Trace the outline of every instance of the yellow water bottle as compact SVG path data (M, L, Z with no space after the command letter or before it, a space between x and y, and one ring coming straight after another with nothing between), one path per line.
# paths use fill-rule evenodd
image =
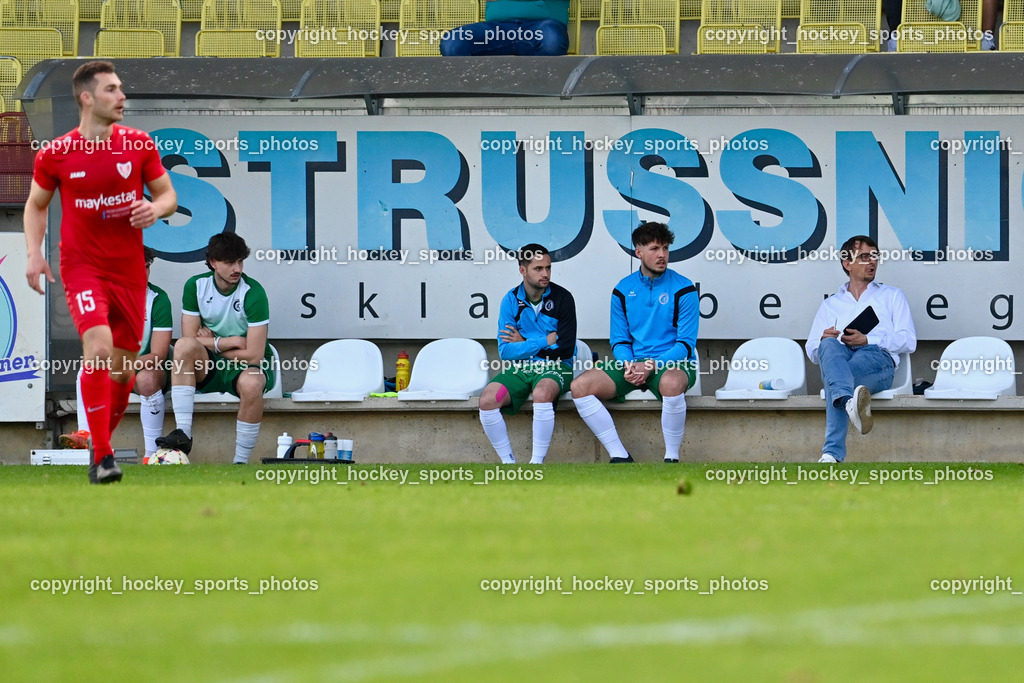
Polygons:
M398 354L398 359L396 363L396 376L395 381L396 387L395 391L401 391L408 388L410 377L411 368L408 355L403 351Z

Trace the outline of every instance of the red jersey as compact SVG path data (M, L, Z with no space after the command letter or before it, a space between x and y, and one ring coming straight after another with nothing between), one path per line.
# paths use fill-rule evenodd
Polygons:
M60 189L62 213L61 230L61 271L65 272L79 268L88 269L114 283L145 287L147 280L144 260L142 231L130 225L131 203L143 197L143 185L166 174L156 144L147 133L115 124L108 140L88 140L76 129L53 141L36 155L33 179L44 189L51 192Z

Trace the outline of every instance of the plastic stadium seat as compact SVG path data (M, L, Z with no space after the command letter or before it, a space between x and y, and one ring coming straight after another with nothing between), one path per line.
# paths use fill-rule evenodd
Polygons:
M280 0L204 0L202 12L201 31L246 31L253 32L262 31L265 55L279 57L281 43L278 39L282 25L282 12ZM211 34L202 40L204 46L212 52L206 56L243 57L263 55L252 54L253 50L251 43L255 36ZM197 53L201 41L197 34Z
M641 49L640 45L644 40L657 41L662 35L650 27L657 25L663 29L664 39L664 53L679 53L680 0L603 0L601 7L601 21L599 29L605 29L602 41L609 48L623 49L632 44L634 52L619 52L615 54L654 54L659 45L655 41ZM632 30L637 36L632 39L625 36ZM612 33L606 30L611 26L620 29Z
M572 55L578 55L580 47L581 25L581 0L570 0L568 22L567 28L569 43L567 54Z
M30 28L34 29L49 28L56 30L61 37L61 52L63 56L74 57L78 56L79 22L78 0L0 0L0 28ZM9 51L7 42L0 39L0 53L17 56L17 54ZM29 67L25 67L23 59L23 66L27 72Z
M205 0L181 0L182 18L182 22L200 22L202 15L202 8Z
M13 98L13 94L21 80L23 73L21 62L15 57L0 57L0 107L7 112L20 112L20 101Z
M180 56L181 24L181 8L177 0L105 0L102 7L100 24L102 29L145 29L159 31L163 37L162 56ZM140 48L145 49L145 41L150 39L139 36L136 40L141 41ZM125 36L121 41L131 41L130 36Z
M970 51L979 50L982 32L981 25L981 0L960 0L961 12L959 21L945 22L939 20L926 9L927 0L904 0L902 7L902 19L899 30L898 52L960 52L963 44ZM921 40L915 39L920 34Z
M381 22L387 22L396 23L400 21L400 10L401 0L380 0L381 12Z
M23 75L27 74L37 62L49 59L58 59L63 56L60 32L54 28L0 28L0 50L4 55L17 58L21 65Z
M871 395L872 399L879 400L887 400L904 395L913 395L913 378L912 367L909 353L902 353L900 356L900 361L895 370L893 380L890 388ZM825 391L823 388L819 393L820 397L824 400L825 396Z
M798 343L789 338L765 337L747 341L740 345L735 352L731 361L725 385L715 393L716 400L784 399L797 394L806 394L806 371L803 351ZM767 390L758 388L762 381L781 379L785 382L783 388Z
M999 51L1024 51L1024 0L1005 0L1003 11L1003 23L1000 28L999 39Z
M163 56L165 48L164 36L160 31L149 29L103 29L97 33L94 49L95 57L116 58L143 58Z
M965 27L957 22L911 22L903 21L900 26L897 51L901 53L957 53L966 52L969 47Z
M600 21L601 13L601 0L580 0L580 19L584 21Z
M0 205L10 205L22 207L27 199L31 185L35 153L32 143L32 135L26 114L12 112L0 114Z
M797 32L797 53L826 54L878 52L880 47L881 0L801 0L800 5L800 22ZM783 16L786 16L784 0Z
M300 26L305 30L297 35L295 43L295 56L300 57L356 57L380 55L380 5L378 0L302 0ZM322 40L320 28L326 28L335 34L328 40Z
M78 13L80 22L99 22L101 15L101 9L103 0L78 0L79 11Z
M743 54L776 53L780 51L782 30L781 21L781 0L701 0L701 23L698 29L698 54Z
M488 382L487 358L485 348L475 340L459 338L448 338L429 342L417 355L413 366L408 389L398 392L398 400L467 400L472 396L479 395Z
M399 40L396 45L397 56L439 56L440 39L444 32L464 25L478 22L480 18L480 6L477 0L402 0L400 8L400 30L408 31L406 40Z
M342 339L327 342L314 351L302 387L291 395L292 400L298 402L321 401L363 401L369 394L384 391L384 373L382 356L378 347L372 342L360 339Z
M658 401L657 397L649 389L638 389L629 393L625 396L625 400L630 401L638 400L643 401ZM696 356L696 361L698 366L698 370L695 381L693 386L689 387L685 393L688 396L700 396L702 392L701 377L700 369L699 352Z
M280 0L281 6L281 16L282 22L293 22L300 21L302 0ZM299 28L307 28L315 31L320 26L309 26L300 23Z
M275 371L275 381L273 386L264 392L264 398L283 398L280 356L275 346L271 345L273 356L272 364ZM227 392L217 392L204 394L196 393L194 403L235 403L239 402L239 398Z
M267 43L258 37L257 31L249 30L200 30L196 35L196 56L236 58L263 57L267 56Z
M1015 363L1012 349L1006 341L991 337L977 336L958 339L948 345L941 355L935 381L932 387L925 390L924 397L930 399L968 399L993 400L1001 395L1016 396L1016 376L1014 372Z
M599 26L596 33L596 51L598 55L662 55L666 53L666 38L664 28L656 24L649 25L613 26Z

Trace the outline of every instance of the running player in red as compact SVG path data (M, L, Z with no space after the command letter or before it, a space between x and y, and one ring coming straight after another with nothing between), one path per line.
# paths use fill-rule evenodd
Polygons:
M83 344L82 392L92 440L92 463L89 470L89 482L103 484L119 481L123 475L114 458L109 438L124 414L134 379L134 361L139 350L144 326L147 280L141 230L176 212L177 198L156 146L147 133L116 124L123 119L125 95L112 63L93 60L81 66L72 77L73 92L80 109L80 125L37 154L32 185L23 215L29 261L26 273L30 287L44 294L40 276L56 282L42 251L48 207L55 191L60 188L62 217L61 222L60 265L67 303ZM143 186L147 187L152 200L143 197Z

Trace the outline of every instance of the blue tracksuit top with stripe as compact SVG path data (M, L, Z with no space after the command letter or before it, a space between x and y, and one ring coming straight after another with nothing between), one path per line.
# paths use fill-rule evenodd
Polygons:
M621 361L652 359L659 361L674 361L695 360L695 349L699 320L699 298L697 290L692 281L669 268L659 277L654 279L643 276L638 270L621 280L614 288L611 299L611 319L610 340L614 357Z
M512 325L525 339L521 342L506 342L498 339L499 356L503 360L529 360L534 361L557 360L570 363L575 356L576 336L576 316L574 299L567 289L551 282L543 294L538 314L526 297L524 285L520 284L508 292L501 302L498 329L500 334L508 325ZM547 335L551 332L558 332L555 345L547 345Z

